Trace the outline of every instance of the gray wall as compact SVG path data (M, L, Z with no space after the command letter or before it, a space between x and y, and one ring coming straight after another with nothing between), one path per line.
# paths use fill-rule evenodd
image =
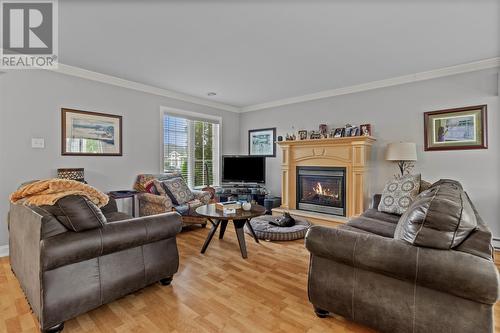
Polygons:
M144 93L46 71L14 71L0 75L0 246L7 244L6 216L8 209L8 195L23 181L54 176L58 167L85 167L88 182L103 190L130 188L138 172L159 172L161 144L160 106L164 106L223 116L223 154L247 153L247 129L277 126L279 136L293 129L316 129L321 122L334 128L347 124L371 123L377 140L373 153L374 162L370 180L371 193L379 192L387 179L398 171L395 166L383 160L384 147L390 141L413 141L417 143L419 159L415 167L429 182L445 177L459 179L470 194L485 220L500 237L500 189L499 103L497 71L489 70L359 93L243 114L239 115ZM124 115L124 157L63 157L60 153L60 107ZM432 110L488 103L489 150L423 152L423 112ZM273 194L279 195L280 189L279 165L280 151L277 157L267 159L267 184ZM45 137L45 149L31 149L32 137Z
M460 180L479 210L482 216L492 229L495 235L500 236L500 156L499 134L500 128L498 86L498 70L488 70L432 80L369 91L242 114L240 121L241 127L241 153L247 153L247 137L249 129L268 127L277 127L277 134L284 136L287 131L306 129L317 129L320 123L325 123L332 127L341 127L348 123L358 125L364 123L371 123L376 142L373 153L373 167L370 173L370 189L371 193L380 192L388 178L397 172L396 166L384 160L384 148L389 141L409 141L417 143L418 155L415 171L421 173L424 179L434 181L444 177ZM427 111L479 104L488 104L488 116L489 148L485 150L423 152L423 112ZM278 148L277 158L267 158L267 185L274 195L280 195L280 162L281 153Z
M224 154L234 154L239 152L239 114L221 111L157 96L46 71L32 70L19 70L0 75L0 218L0 246L8 243L6 220L8 209L8 196L22 182L32 179L40 179L54 176L58 167L85 167L87 182L103 190L130 189L136 174L144 172L159 172L161 163L161 137L160 106L164 106L221 116L223 117L222 150ZM60 152L61 136L61 107L123 115L123 157L63 157ZM31 141L33 137L45 138L45 149L31 149Z

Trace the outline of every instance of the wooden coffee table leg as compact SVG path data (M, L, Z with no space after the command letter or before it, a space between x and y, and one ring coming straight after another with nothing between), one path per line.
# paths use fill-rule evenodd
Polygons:
M246 223L251 234L256 242L259 243L259 241L255 233L251 224L250 220L247 220Z
M202 255L206 250L212 239L214 234L216 233L217 229L219 226L220 222L219 220L215 220L215 222L210 219L208 219L212 224L211 230L210 231L205 241L201 250Z
M241 253L243 258L246 259L247 257L247 252L243 228L246 222L246 220L234 220L233 222L234 224L236 233L240 248Z
M219 239L223 239L224 235L228 222L227 220L223 220L222 222L221 220L221 227L219 237Z

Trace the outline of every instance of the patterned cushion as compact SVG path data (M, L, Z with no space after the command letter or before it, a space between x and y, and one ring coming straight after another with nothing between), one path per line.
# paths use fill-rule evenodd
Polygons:
M155 179L160 180L160 181L178 177L182 176L181 175L181 174L177 172L170 172L172 173L154 174L139 174L134 185L134 189L139 192L147 192L146 188L147 184L154 180Z
M378 211L401 215L405 212L419 193L421 176L420 174L416 175L408 175L390 180L386 185L382 193L382 197L378 207Z
M203 204L207 204L210 202L211 198L211 193L207 191L193 190L192 192L194 195L196 199L200 200Z
M174 178L162 181L163 187L175 205L182 205L194 199L194 195L189 188L183 178L179 177Z
M167 195L167 193L163 185L162 181L160 181L156 179L155 178L152 182L155 190L156 191L158 195L165 196Z

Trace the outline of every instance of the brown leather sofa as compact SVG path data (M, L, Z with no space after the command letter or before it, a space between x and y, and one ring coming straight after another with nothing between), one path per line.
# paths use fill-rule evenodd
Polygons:
M60 332L65 321L158 281L165 285L170 284L173 276L178 270L179 259L175 236L181 231L181 219L178 213L169 213L133 219L126 214L118 212L114 200L110 198L110 203L99 211L91 211L92 214L103 214L107 222L93 226L88 222L85 229L77 232L69 229L51 212L43 208L12 204L9 212L10 252L11 267L19 281L43 332ZM77 208L73 213L80 214Z
M421 199L423 203L414 202L409 216L398 216L377 211L380 195L375 195L372 207L359 217L338 228L315 226L310 229L306 237L306 246L311 254L308 285L309 299L319 317L336 314L384 332L494 332L493 307L499 296L499 281L497 269L493 261L492 234L469 201L471 211L467 212L465 202L468 198L455 183L453 190L445 186ZM475 216L476 227L461 241L447 249L418 246L407 241L417 239L422 243L429 240L435 244L456 241L462 230L456 226L449 228L449 221L457 221L452 215L458 216L458 221ZM399 219L407 219L411 223L402 226L403 239L394 239ZM441 196L439 205L431 210L428 205ZM417 224L432 215L432 225Z

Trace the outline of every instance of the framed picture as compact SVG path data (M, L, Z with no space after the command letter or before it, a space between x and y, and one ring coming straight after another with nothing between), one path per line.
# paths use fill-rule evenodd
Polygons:
M298 136L300 140L304 140L307 139L307 130L299 130L298 132Z
M345 132L345 128L338 128L336 130L335 128L334 136L332 137L336 138L339 138L344 136Z
M320 124L319 127L319 131L321 135L321 137L326 138L328 137L328 133L327 126L326 124Z
M360 125L360 134L358 135L365 136L371 136L371 124L362 124L364 125Z
M122 116L68 109L62 108L61 113L62 130L61 145L62 155L97 156L122 156Z
M487 148L487 105L473 106L435 111L424 113L424 147L425 151L442 150L485 149Z
M249 130L248 137L248 143L249 155L253 155L271 157L276 157L276 146L275 142L276 138L276 128L267 128L265 129L259 129Z
M354 136L358 136L359 134L359 128L355 126L356 127L352 127L350 135L351 137Z
M320 139L322 138L322 134L320 132L312 131L311 131L310 135L310 139Z

